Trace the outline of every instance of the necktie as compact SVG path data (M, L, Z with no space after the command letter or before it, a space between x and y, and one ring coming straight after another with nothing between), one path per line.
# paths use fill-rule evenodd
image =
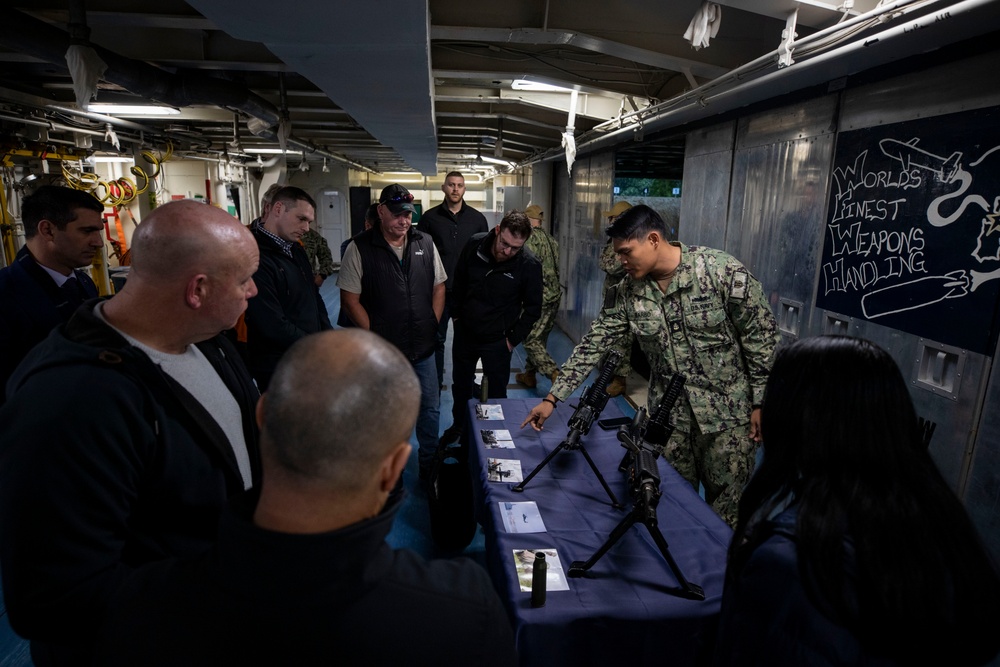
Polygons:
M62 284L61 289L69 305L74 309L81 304L87 297L85 290L77 278L72 276Z

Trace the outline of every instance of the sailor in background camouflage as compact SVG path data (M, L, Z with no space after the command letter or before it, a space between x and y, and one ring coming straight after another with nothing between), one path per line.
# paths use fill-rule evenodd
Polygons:
M326 279L335 272L332 254L327 241L319 232L311 228L299 238L312 267L314 276L314 282L318 288Z
M515 374L515 380L527 387L532 388L536 387L536 370L555 381L559 371L558 366L547 351L547 339L554 325L560 303L562 290L559 280L558 260L559 256L558 244L551 234L542 227L544 213L538 205L529 205L524 211L532 225L532 232L525 245L541 261L543 283L541 316L523 343L527 356L524 373Z
M626 274L609 238L606 244L602 249L598 261L599 268L606 273L603 290L603 295L606 300L610 289L624 278ZM627 390L626 381L632 370L630 359L632 346L630 337L626 337L618 347L622 355L622 361L615 370L613 377L607 388L608 396L618 396ZM603 215L607 220L609 226L614 223L615 219L632 207L628 201L619 201L608 211L604 211Z
M607 231L628 276L610 292L602 310L568 360L550 394L530 412L524 422L539 431L559 400L565 400L584 380L607 349L628 334L636 336L651 365L648 406L652 409L658 404L673 373L683 373L687 381L671 415L676 429L663 451L666 458L696 489L700 481L705 486L705 499L730 526L736 522L738 499L752 471L760 430L760 405L778 337L776 323L760 284L739 261L722 251L665 241L665 222L650 207L639 205L622 214Z

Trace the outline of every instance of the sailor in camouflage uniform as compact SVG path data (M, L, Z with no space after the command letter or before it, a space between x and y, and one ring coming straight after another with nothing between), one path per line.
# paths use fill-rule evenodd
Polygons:
M332 254L326 239L318 232L311 228L301 236L300 241L305 251L313 270L314 280L317 286L321 286L324 280L335 272Z
M524 212L531 222L532 232L525 245L541 261L543 282L541 316L523 343L527 356L524 373L517 373L514 380L530 388L536 387L536 370L554 381L559 371L558 366L547 351L547 340L550 332L554 325L561 298L561 291L558 268L558 244L551 234L541 226L544 214L539 205L529 205Z
M665 458L695 487L704 484L706 500L730 526L735 523L740 494L752 471L760 432L760 405L778 337L776 323L760 284L739 261L723 251L668 242L663 220L647 206L636 206L618 218L608 231L628 276L610 292L601 312L566 363L550 394L530 412L522 426L530 423L537 431L551 414L557 401L566 399L583 382L607 349L626 335L635 335L651 364L648 406L653 411L662 398L672 374L679 371L687 380L670 417L676 429L664 449Z

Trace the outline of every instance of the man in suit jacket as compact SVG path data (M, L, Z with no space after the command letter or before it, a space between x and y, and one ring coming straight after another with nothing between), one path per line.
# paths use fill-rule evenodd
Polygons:
M42 186L22 201L22 219L26 240L11 266L0 269L0 364L0 405L5 401L7 380L30 349L44 338L52 329L66 321L83 301L98 295L96 286L88 275L77 267L89 265L104 243L102 215L104 207L94 196L86 192L58 186Z

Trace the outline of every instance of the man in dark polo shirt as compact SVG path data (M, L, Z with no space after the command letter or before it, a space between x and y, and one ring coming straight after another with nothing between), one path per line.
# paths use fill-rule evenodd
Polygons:
M441 384L444 384L443 370L445 345L452 308L453 277L458 259L463 249L473 235L488 232L488 226L485 216L464 201L465 183L463 175L459 172L454 171L447 174L442 189L446 197L443 203L430 209L420 218L419 225L420 230L430 235L433 239L448 277L445 285L446 289L445 308L440 322L435 353L437 370Z

